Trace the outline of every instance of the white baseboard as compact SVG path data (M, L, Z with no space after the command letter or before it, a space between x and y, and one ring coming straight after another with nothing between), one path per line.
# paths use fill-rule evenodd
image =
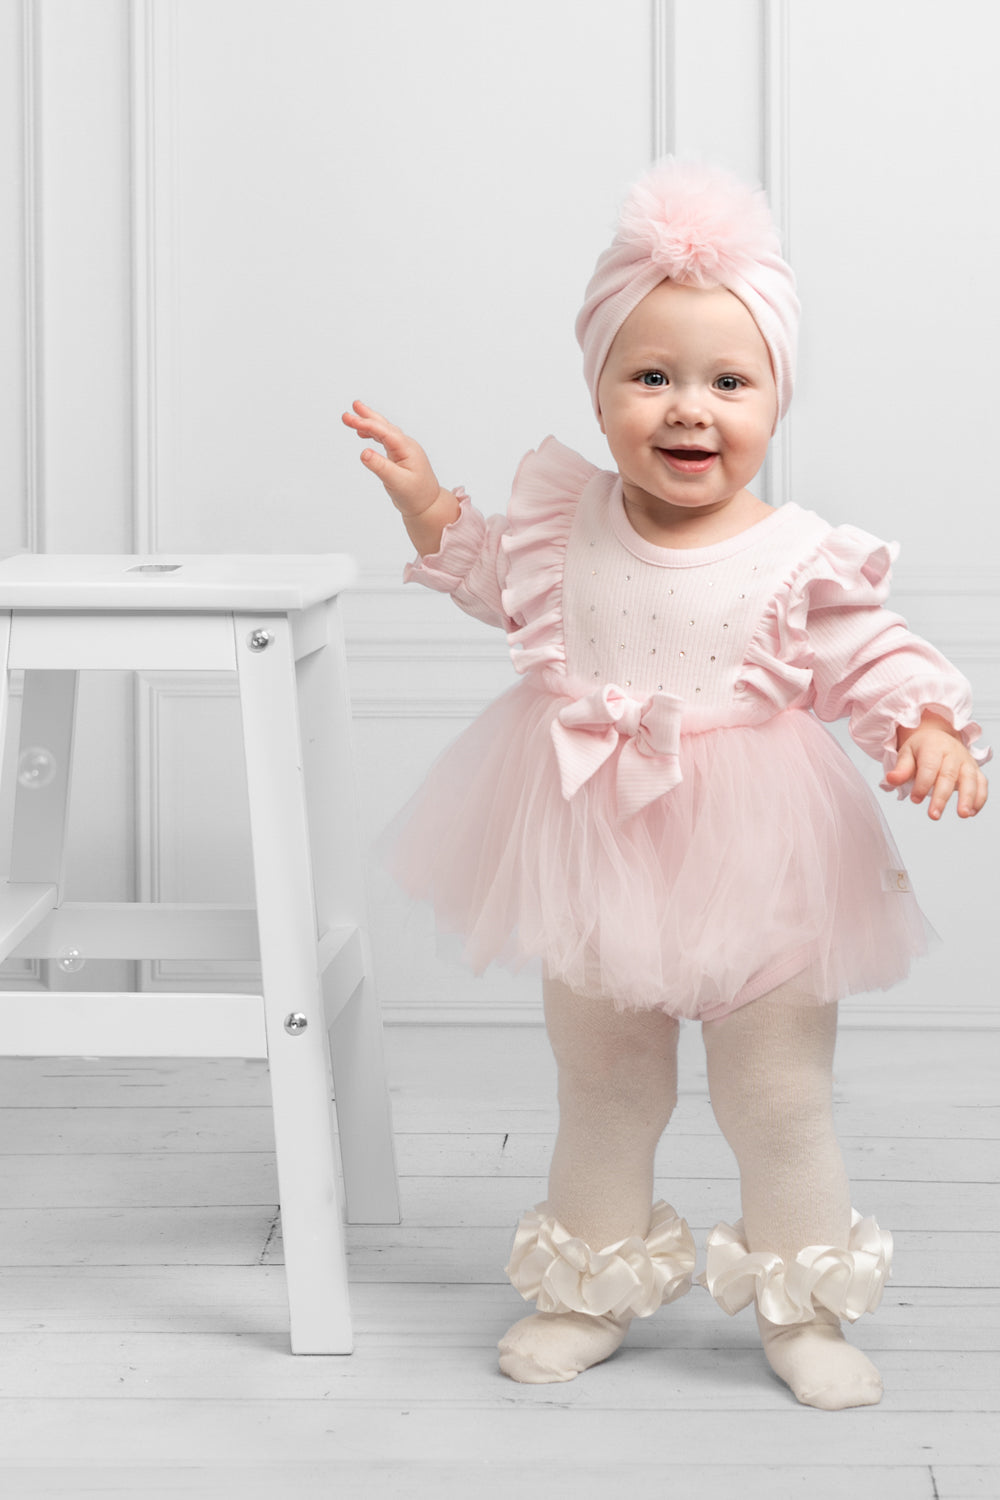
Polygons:
M1000 1004L958 1005L947 1009L903 1002L893 1003L891 999L851 999L841 1004L839 1022L844 1029L877 1030L977 1030L992 1031L1000 1029ZM543 1025L542 1003L498 1003L485 1001L480 1003L446 1003L403 1005L383 1005L384 1025L467 1026L488 1026Z

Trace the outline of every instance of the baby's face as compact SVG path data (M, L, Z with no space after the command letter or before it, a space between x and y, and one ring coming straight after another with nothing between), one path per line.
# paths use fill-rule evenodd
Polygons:
M708 514L719 510L741 495L762 464L777 416L777 397L767 346L748 309L733 293L723 288L701 289L664 281L639 303L617 333L599 382L600 423L624 483L626 502L656 521L684 512Z

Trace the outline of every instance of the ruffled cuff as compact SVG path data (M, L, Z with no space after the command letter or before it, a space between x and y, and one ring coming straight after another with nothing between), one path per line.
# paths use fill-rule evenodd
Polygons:
M982 734L981 726L969 718L970 692L962 693L962 703L956 702L956 682L965 682L957 677L921 686L923 690L918 696L911 690L903 689L880 705L880 711L887 721L883 739L873 753L882 759L883 779L895 768L898 759L897 732L899 728L917 728L925 712L933 713L948 721L978 765L983 766L993 759L991 747L974 743ZM879 784L884 791L896 791L900 801L909 796L913 786L913 778L896 788L885 779ZM941 695L937 700L934 696L935 691Z
M827 1246L809 1246L799 1252L791 1266L770 1252L749 1252L742 1219L735 1225L720 1223L708 1237L706 1271L697 1279L728 1314L733 1315L755 1300L761 1314L773 1324L788 1325L812 1320L819 1305L851 1323L879 1305L886 1279L890 1276L893 1245L891 1234L881 1231L874 1218L853 1213L847 1249Z
M573 1236L541 1204L521 1217L506 1270L511 1282L526 1300L534 1300L540 1313L581 1312L595 1316L646 1317L689 1290L696 1257L694 1241L686 1221L678 1217L672 1207L662 1201L654 1205L650 1228L645 1238L633 1236L595 1252L583 1240Z
M464 488L458 487L451 491L459 501L460 509L458 517L444 528L439 549L433 554L417 558L404 568L403 582L414 581L440 592L454 593L464 580L482 552L487 534L487 522L483 515L472 506L470 498Z

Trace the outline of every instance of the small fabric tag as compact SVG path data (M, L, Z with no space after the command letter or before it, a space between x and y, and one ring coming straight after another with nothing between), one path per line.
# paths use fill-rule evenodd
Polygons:
M882 890L903 893L909 893L911 889L907 873L904 869L885 869L882 873Z

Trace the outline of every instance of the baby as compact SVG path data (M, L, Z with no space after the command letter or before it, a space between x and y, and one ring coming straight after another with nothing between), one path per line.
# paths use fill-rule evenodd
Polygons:
M442 928L462 934L470 963L542 961L546 1026L558 1067L559 1127L545 1201L520 1220L507 1273L535 1309L500 1340L501 1369L516 1381L568 1380L617 1350L631 1322L690 1290L696 1250L687 1223L653 1195L653 1155L675 1104L679 1020L702 1021L712 1108L739 1164L743 1219L711 1231L702 1283L729 1314L755 1302L765 1357L801 1402L831 1410L880 1400L879 1372L840 1329L878 1304L891 1259L892 1237L855 1213L832 1119L832 1064L839 997L897 983L926 944L926 926L875 798L821 721L848 717L855 742L884 764L884 784L940 817L953 794L962 819L978 813L988 795L967 684L950 663L884 608L895 549L853 526L834 527L793 502L774 510L749 489L791 395L799 304L763 197L719 170L665 159L635 187L589 285L576 328L595 412L615 465L605 473L549 437L520 464L506 516L482 517L462 491L443 489L420 446L361 401L343 420L369 443L360 456L398 508L420 558L406 573L506 632L519 680L447 750L406 812L392 867L412 894L431 899Z

